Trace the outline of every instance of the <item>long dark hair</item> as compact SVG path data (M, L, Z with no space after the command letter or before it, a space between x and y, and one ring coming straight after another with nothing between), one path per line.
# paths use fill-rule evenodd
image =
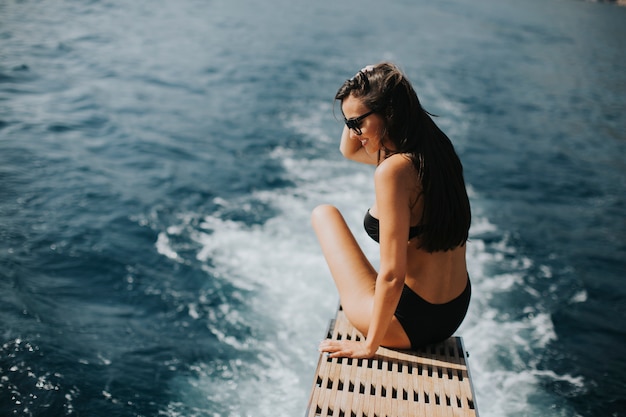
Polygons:
M384 120L385 131L382 140L391 142L393 151L385 150L386 154L395 153L403 153L410 157L422 186L424 206L420 223L424 229L420 244L423 249L430 252L451 250L464 244L468 239L471 216L469 200L464 180L462 164L449 138L434 122L430 114L422 108L416 93L408 79L404 75L394 64L384 62L377 65L365 67L340 87L334 99L341 101L351 95L361 100L365 106L379 114Z

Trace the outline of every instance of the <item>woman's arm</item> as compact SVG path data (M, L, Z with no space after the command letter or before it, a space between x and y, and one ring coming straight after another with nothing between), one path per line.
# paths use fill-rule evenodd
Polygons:
M378 164L378 158L368 154L362 146L358 136L352 137L350 133L350 129L346 126L344 126L341 138L340 147L340 151L345 158L358 162L369 164Z
M366 340L368 351L375 352L386 334L398 304L402 291L405 279L407 259L407 245L411 214L409 199L412 184L411 177L414 173L410 162L403 155L394 155L383 162L377 169L375 175L376 202L380 228L379 232L380 240L380 267L376 282L373 311L371 320Z

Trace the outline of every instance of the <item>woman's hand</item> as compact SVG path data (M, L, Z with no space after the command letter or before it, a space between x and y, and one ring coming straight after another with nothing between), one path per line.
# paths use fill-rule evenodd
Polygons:
M322 352L327 352L331 358L343 357L352 358L370 358L374 356L377 350L377 347L373 349L364 341L343 340L339 341L328 339L326 339L320 343L319 350Z

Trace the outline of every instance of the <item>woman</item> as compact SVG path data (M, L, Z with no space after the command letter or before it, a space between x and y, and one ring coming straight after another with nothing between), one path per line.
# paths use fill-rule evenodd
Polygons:
M380 244L380 271L376 271L365 257L339 211L331 205L316 206L312 214L312 222L339 293L344 312L354 327L367 337L363 340L322 341L319 349L333 357L365 358L374 356L379 346L405 349L418 347L443 340L451 336L464 319L469 303L471 288L466 266L466 249L471 213L460 161L449 139L435 124L428 113L423 109L411 84L397 67L387 62L364 68L340 87L335 98L340 101L345 122L339 151L348 159L377 166L374 174L375 202L365 215L364 225L368 234Z

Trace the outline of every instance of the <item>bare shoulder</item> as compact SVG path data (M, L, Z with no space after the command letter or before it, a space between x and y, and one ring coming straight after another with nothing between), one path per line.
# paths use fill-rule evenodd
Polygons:
M375 186L377 197L390 199L396 202L406 201L408 207L412 207L418 199L421 192L421 183L417 174L417 171L410 157L405 154L394 154L385 159L376 169L374 177Z
M407 181L416 177L415 169L411 160L406 154L395 154L388 157L379 164L375 172L375 180L387 182L388 181L400 181L402 182Z

